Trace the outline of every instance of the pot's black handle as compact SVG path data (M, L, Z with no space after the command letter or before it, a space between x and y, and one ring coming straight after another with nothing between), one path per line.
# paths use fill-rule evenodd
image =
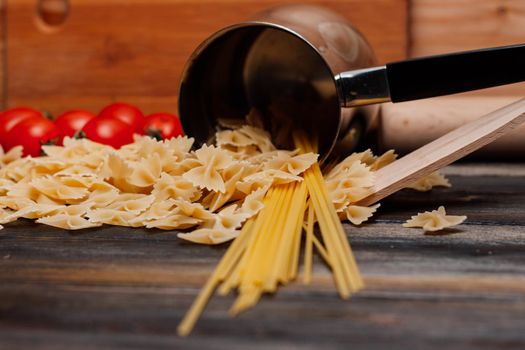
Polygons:
M418 58L390 63L386 65L386 72L391 102L399 102L451 94L525 81L525 44L492 48Z

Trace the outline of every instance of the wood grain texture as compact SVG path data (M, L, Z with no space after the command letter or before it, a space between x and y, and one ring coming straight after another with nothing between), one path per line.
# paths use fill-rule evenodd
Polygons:
M324 5L349 18L369 39L382 62L405 57L407 48L407 0L348 0L308 1L292 0L285 1L267 0L254 2L246 0L209 0L205 1L185 0L126 1L116 0L107 1L77 0L71 1L71 9L68 18L62 26L51 30L43 26L35 17L35 0L8 0L8 80L7 89L9 106L26 104L58 113L67 108L82 107L96 111L109 101L124 100L136 103L149 112L156 110L175 110L180 76L182 68L190 54L202 40L223 26L244 20L258 11L280 4L298 2Z
M338 298L329 274L317 260L313 286L305 287L297 283L283 288L274 296L264 298L255 308L235 319L226 316L233 297L214 297L190 338L180 338L175 335L175 328L206 278L225 250L225 246L211 247L188 244L176 238L174 233L137 229L104 227L76 234L23 221L8 225L0 234L0 349L174 349L337 349L351 347L373 349L490 349L494 348L521 349L525 346L525 219L525 183L523 176L468 175L468 171L457 172L453 166L449 172L465 174L451 176L452 188L423 193L406 190L387 198L372 222L361 227L345 226L368 287L346 302ZM465 224L439 234L424 235L421 230L404 228L400 224L418 211L434 209L445 204L449 213L469 216ZM490 173L507 165L482 165ZM512 168L525 172L525 165L512 164Z
M410 56L420 56L496 46L517 44L525 42L525 1L519 0L413 0L410 7L411 17L410 30L411 35ZM525 88L525 82L502 87L493 88L467 94L468 95L523 95Z

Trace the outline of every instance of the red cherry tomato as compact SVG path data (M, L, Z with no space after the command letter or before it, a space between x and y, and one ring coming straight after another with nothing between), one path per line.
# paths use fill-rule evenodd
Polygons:
M175 137L184 135L180 121L178 117L172 114L166 113L155 113L145 117L143 123L142 127L143 133L155 138L158 140L169 139Z
M55 143L59 136L59 129L54 123L47 119L42 117L34 117L25 119L14 126L9 132L6 138L4 147L8 150L18 145L23 145L23 155L25 156L30 155L34 157L41 155L41 145Z
M137 107L124 103L117 102L107 106L99 113L99 117L106 118L106 117L111 118L117 119L131 126L133 131L140 134L143 132L141 128L144 117L143 113Z
M20 122L24 120L30 118L37 117L44 118L41 112L31 108L21 107L17 108L13 108L5 111L0 115L0 142L4 147L4 143L10 130Z
M133 137L134 131L131 126L118 119L97 117L90 120L82 129L82 131L88 139L102 144L109 145L115 148L119 148L122 146L133 142Z
M75 133L82 129L90 120L96 117L93 113L83 110L72 110L66 112L62 114L55 120L55 124L60 130L60 137L58 141L58 145L62 145L63 139L66 136L73 137Z

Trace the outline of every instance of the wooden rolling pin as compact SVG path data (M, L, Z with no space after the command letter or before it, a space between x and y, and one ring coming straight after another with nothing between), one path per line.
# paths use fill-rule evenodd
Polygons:
M499 108L521 98L520 96L499 96L495 97L481 96L448 96L394 104L384 104L379 124L380 146L382 150L394 149L401 154L406 154L442 136L452 130L471 121L479 118L488 112ZM495 160L502 159L510 159L521 160L525 159L525 124L515 130L479 150L473 154L478 158Z

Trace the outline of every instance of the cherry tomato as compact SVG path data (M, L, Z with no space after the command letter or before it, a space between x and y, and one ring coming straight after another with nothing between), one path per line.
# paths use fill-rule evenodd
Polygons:
M59 129L53 122L40 116L24 119L11 129L7 135L4 144L6 151L18 145L23 145L23 155L25 156L30 155L34 157L41 155L41 145L46 144L55 143L59 136Z
M4 143L10 130L20 122L24 120L29 118L36 117L44 118L41 112L31 108L22 107L18 107L7 110L0 115L0 142L4 147Z
M155 113L145 117L143 123L142 127L143 133L155 138L158 140L169 139L175 137L184 135L180 121L178 117L172 114L166 113Z
M134 132L141 134L142 130L141 128L144 117L143 113L137 107L124 103L118 102L107 106L99 113L99 117L105 117L118 119L131 126Z
M58 145L62 145L63 139L66 136L73 137L75 133L82 129L90 120L96 117L93 113L83 110L73 110L65 112L55 119L55 124L60 130L60 137L58 141Z
M83 134L89 139L102 144L109 145L115 148L119 148L122 146L133 142L133 137L134 131L131 126L118 119L110 118L97 117L90 120L82 129Z

